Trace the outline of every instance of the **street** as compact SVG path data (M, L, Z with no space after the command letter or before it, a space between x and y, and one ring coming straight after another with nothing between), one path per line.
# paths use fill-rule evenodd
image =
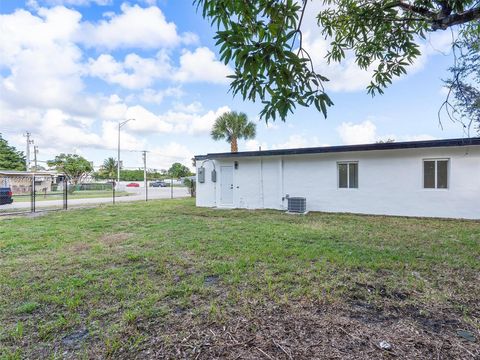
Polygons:
M72 207L84 205L112 203L112 197L105 197L103 198L96 198L74 199L68 200L68 207ZM133 194L126 196L122 196L115 199L116 202L128 202L145 200L144 188L126 188L125 190ZM163 188L148 188L148 200L167 199L171 197L171 189L167 187ZM23 202L15 202L11 204L0 205L0 213L5 212L11 212L21 210L30 209L31 205L29 201ZM61 208L63 205L63 200L53 200L49 201L36 201L36 209L53 208ZM190 196L186 187L173 187L173 198L187 197Z

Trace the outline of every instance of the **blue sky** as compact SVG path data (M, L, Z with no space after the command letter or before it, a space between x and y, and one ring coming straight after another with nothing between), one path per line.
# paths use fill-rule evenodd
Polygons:
M441 79L448 76L447 70L452 61L449 51L450 32L434 33L422 46L422 57L411 67L408 75L396 80L381 96L371 97L365 90L370 74L357 68L351 57L341 64L327 65L323 58L329 45L320 35L314 18L319 2L309 2L309 11L304 23L305 44L314 59L317 70L331 79L326 88L335 104L329 111L327 120L314 109L300 108L284 122L278 121L267 125L258 119L260 105L232 98L226 77L231 68L219 62L213 39L214 31L206 20L197 14L191 0L168 0L128 2L101 0L1 1L0 64L0 132L13 144L24 150L23 132L30 131L39 150L40 160L52 159L59 152L78 153L100 165L105 158L116 155L116 123L127 118L136 118L122 129L122 157L126 167L141 167L140 150L149 150L149 167L166 169L174 160L190 165L189 159L195 154L229 150L229 144L210 140L209 131L215 118L226 110L245 111L252 121L258 122L256 140L240 143L240 150L264 149L363 143L392 138L398 141L407 140L463 137L463 129L445 119L442 130L436 113L445 97Z

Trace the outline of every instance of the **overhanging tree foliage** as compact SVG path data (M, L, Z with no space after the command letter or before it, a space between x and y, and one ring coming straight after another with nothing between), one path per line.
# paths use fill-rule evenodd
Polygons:
M264 105L260 115L266 120L286 117L297 105L306 106L313 105L326 116L328 106L333 104L322 86L329 79L316 72L309 53L304 49L302 27L303 17L311 1L279 0L193 0L204 16L218 29L215 38L220 48L221 59L226 63L233 62L236 72L232 75L231 92L253 101L260 100ZM453 0L324 0L324 7L318 15L319 32L331 41L329 50L325 55L328 61L342 61L348 52L353 52L360 69L374 68L373 78L367 89L370 94L382 93L384 88L389 85L394 77L405 73L408 66L420 55L419 41L430 32L468 24L478 29L480 25L480 3L476 0L457 1Z
M88 175L93 171L93 167L91 163L83 157L75 154L66 154L62 153L62 154L56 156L54 160L47 161L48 166L55 168L59 172L65 174L69 180L73 185L77 184Z
M480 134L480 28L472 26L468 26L462 30L463 33L459 41L454 44L455 64L450 69L452 76L445 82L449 90L447 98L444 103L441 110L445 110L451 120L462 123L465 129L466 135L470 135L472 125L474 125L478 134Z
M3 138L0 132L0 169L5 170L11 170L26 171L26 160L24 155L22 151L17 151L15 147L9 145L7 141Z

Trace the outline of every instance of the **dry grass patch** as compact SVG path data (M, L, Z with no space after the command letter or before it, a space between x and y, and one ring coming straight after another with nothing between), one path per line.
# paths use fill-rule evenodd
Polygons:
M102 235L99 239L99 242L106 245L110 247L113 247L124 242L132 237L133 233L128 233L121 232L117 233L110 233Z
M466 358L479 357L480 337L480 222L452 221L312 213L305 216L289 216L276 211L219 210L196 208L190 199L108 206L54 213L37 218L16 218L0 223L0 360L8 359L81 358L168 358L310 359L319 358ZM381 349L381 340L392 344L390 349Z

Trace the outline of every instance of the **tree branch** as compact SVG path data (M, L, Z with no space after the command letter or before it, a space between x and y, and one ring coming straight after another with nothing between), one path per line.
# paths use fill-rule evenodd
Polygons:
M425 16L429 18L436 18L437 14L436 13L431 11L426 8L402 2L403 1L399 1L393 4L389 7L399 7L407 11L411 12Z
M461 24L480 19L480 7L476 7L478 8L473 8L461 13L456 14L452 14L443 18L436 20L434 20L432 26L432 30L437 30L441 29L444 30L452 26Z

